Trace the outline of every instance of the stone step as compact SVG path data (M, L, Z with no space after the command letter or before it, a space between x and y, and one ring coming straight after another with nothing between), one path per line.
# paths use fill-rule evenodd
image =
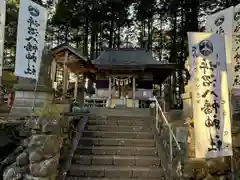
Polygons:
M114 117L118 116L125 117L150 117L150 109L148 108L144 109L144 108L112 108L89 108L89 109L91 113L89 113L98 116L105 116L105 117L109 116Z
M82 155L78 155L78 154L73 157L73 163L85 165L106 165L125 166L140 166L155 167L159 167L160 165L160 160L156 157L158 156L124 156L106 155L96 156Z
M134 115L128 116L115 116L117 115L113 116L114 115L101 116L90 114L89 115L89 119L98 120L150 120L154 118L150 116L143 116L145 115L139 116L132 116ZM124 115L123 113L122 115Z
M150 132L121 132L111 131L113 132L107 131L84 131L83 136L84 137L89 137L106 138L123 138L140 139L152 139L153 137L152 133Z
M144 178L91 178L77 177L70 177L70 176L65 179L67 180L159 180L159 178L146 178L148 179Z
M150 121L144 120L115 120L117 119L113 120L92 120L92 119L88 121L88 124L91 125L120 125L125 126L123 125L127 126L132 125L130 126L139 125L147 125L147 127L150 123Z
M86 147L78 147L76 151L76 154L87 155L121 155L140 156L156 156L157 154L155 147L129 147L113 146L115 147L109 146L102 146L88 147L84 146Z
M144 120L144 121L148 120L146 121L153 119L151 116L109 116L105 117L105 119L110 120L135 120L139 121Z
M140 126L126 126L110 125L87 125L85 129L91 131L113 131L130 132L151 132L151 128L150 127Z
M69 174L71 176L88 177L92 177L111 178L146 178L162 178L164 175L163 171L159 168L130 167L123 166L125 167L117 166L93 166L79 165L73 164L70 169Z
M85 146L130 146L147 147L155 147L155 141L152 139L126 139L106 138L90 138L84 137L80 140L79 144Z

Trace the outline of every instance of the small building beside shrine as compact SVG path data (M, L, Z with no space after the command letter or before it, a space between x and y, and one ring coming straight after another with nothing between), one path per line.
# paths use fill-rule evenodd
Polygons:
M94 73L90 72L89 66L91 66L91 62L89 62L87 58L83 56L79 49L74 48L67 44L62 44L52 49L52 52L54 56L54 60L52 62L52 72L51 77L53 84L52 85L55 90L55 99L59 101L63 101L70 100L70 101L75 100L79 101L82 105L84 103L85 85L85 81L86 77L89 79L94 80L95 78Z

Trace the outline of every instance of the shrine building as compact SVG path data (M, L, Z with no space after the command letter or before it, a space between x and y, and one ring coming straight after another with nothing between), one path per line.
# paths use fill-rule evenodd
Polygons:
M92 101L101 101L102 107L112 107L110 108L121 107L148 108L151 101L150 100L153 96L153 86L157 84L161 84L179 67L175 64L165 63L155 60L152 55L152 52L142 48L109 48L102 51L98 57L94 60L89 61L81 55L77 49L65 44L66 45L61 45L53 49L55 55L54 68L53 72L54 76L53 80L55 84L62 86L62 94L67 94L67 87L71 78L71 73L75 74L75 78L72 78L75 82L73 99L77 99L79 83L79 75L82 74L95 84L95 94L91 97L84 95L85 103ZM62 69L62 76L61 80L57 80L58 69Z
M153 97L153 84L161 84L172 72L176 70L177 66L174 64L168 64L157 61L153 58L151 51L146 51L146 49L140 48L121 48L119 49L113 48L109 49L105 49L92 63L94 65L96 78L96 96L107 99L107 106L112 107L121 106L138 108L139 107L148 107L150 102L149 99Z

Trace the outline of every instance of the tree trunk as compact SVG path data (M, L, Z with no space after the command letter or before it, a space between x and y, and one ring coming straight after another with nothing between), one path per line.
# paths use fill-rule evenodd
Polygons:
M96 37L96 23L94 22L92 22L92 26L91 37L91 43L90 52L90 56L91 60L94 60L95 58L95 51Z
M113 46L113 41L114 27L114 22L115 21L111 20L110 25L110 29L109 42L109 48L112 48Z
M177 56L176 58L177 52L176 54L177 50L176 48L177 42L177 12L175 11L174 13L173 22L172 35L173 33L172 37L173 35L172 40L172 45L171 56L170 61L172 62L176 62L176 60Z
M95 46L96 44L95 56L96 58L99 54L100 48L100 42L99 44L100 40L100 36L99 38L100 34L99 32L97 33L96 34L96 41Z
M117 40L117 48L120 48L121 41L120 37L120 33L121 29L122 28L118 27Z
M88 42L89 28L89 21L88 17L86 17L85 22L85 29L84 44L84 56L87 57L88 57Z
M163 33L162 22L162 17L160 17L160 33L159 44L158 45L160 49L159 50L159 59L161 62L162 58L163 44L163 35L162 31Z
M193 0L191 1L186 1L185 6L186 11L185 15L186 14L185 18L186 20L186 27L185 31L188 32L192 31L194 32L198 32L199 28L198 16L199 14L199 4L198 0Z
M102 50L102 48L103 44L102 46L103 42L103 37L102 39L103 35L103 31L102 22L100 25L99 41L99 55Z
M184 69L185 67L185 58L184 54L185 48L185 42L184 44L185 36L184 30L185 26L184 11L185 4L185 0L181 0L181 27L182 28L181 33L181 48L180 63L181 69ZM180 83L179 81L180 87L180 93L184 93L184 83L182 70L180 70L179 73L179 79Z
M66 25L64 39L65 43L68 43L68 37L70 29L68 25Z
M147 49L150 50L152 49L152 35L151 28L152 30L152 25L151 20L152 22L151 18L148 18L147 22L148 34L148 38Z

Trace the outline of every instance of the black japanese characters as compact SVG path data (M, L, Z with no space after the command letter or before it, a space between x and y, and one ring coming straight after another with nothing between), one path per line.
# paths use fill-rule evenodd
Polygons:
M220 151L222 144L220 137L218 133L221 127L220 114L220 100L217 89L217 71L220 64L219 59L220 58L218 54L214 55L214 48L213 43L209 40L202 40L199 44L199 51L203 57L198 58L200 62L196 64L198 64L196 68L201 71L201 76L198 78L196 88L202 90L197 92L197 104L201 103L200 108L201 112L204 114L203 119L205 126L209 129L210 135L210 139L211 139L208 150L211 151ZM216 25L220 26L224 20L223 16L216 21ZM194 56L194 52L197 52L197 48L196 50L195 47L192 47L192 53ZM213 61L213 58L216 58L216 61ZM208 57L213 54L212 58ZM212 136L216 137L213 140Z
M28 61L28 65L26 70L24 72L25 74L34 75L35 77L36 73L36 64L38 56L37 54L38 52L38 48L39 44L37 40L37 38L39 34L39 28L40 24L39 23L37 19L36 21L36 17L40 15L40 11L36 8L32 6L30 6L28 7L29 15L30 15L27 21L28 25L27 30L28 37L25 38L26 42L27 42L25 46L24 47L26 51L25 57Z

